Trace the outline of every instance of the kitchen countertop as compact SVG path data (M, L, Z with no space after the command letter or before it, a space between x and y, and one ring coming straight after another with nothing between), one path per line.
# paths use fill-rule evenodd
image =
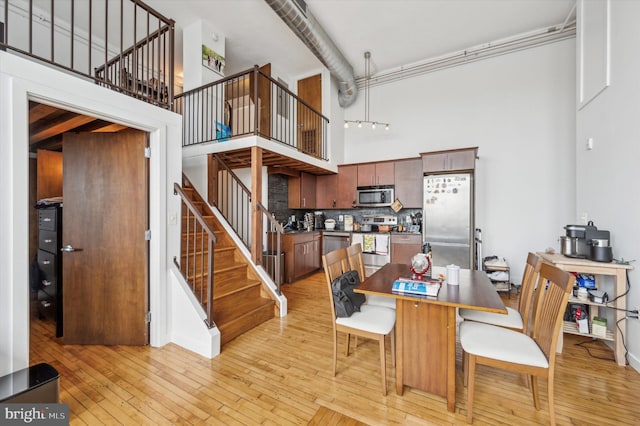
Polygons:
M389 231L385 232L377 231L348 231L336 229L332 230L328 230L322 229L323 230L318 230L316 231L321 231L324 233L335 233L333 232L342 233L378 233L383 234L406 235L421 235L421 233L420 232L416 232L402 231L403 232L395 231Z

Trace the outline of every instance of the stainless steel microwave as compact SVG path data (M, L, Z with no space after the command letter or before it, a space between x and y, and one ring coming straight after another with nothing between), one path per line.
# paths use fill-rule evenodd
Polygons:
M356 198L356 206L361 207L382 207L391 206L395 199L394 186L392 185L380 185L378 186L367 186L357 187Z

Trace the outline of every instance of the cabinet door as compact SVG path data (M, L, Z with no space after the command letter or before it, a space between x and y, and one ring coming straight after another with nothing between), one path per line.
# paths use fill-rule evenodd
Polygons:
M294 280L303 275L308 271L307 262L307 255L306 257L307 249L307 243L299 243L294 245Z
M358 176L357 181L357 186L388 185L393 185L395 180L394 171L394 161L388 161L386 162L371 163L359 164L357 167L357 172Z
M314 271L321 267L321 239L318 237L313 240L311 250L311 269Z
M293 209L301 208L301 177L288 177L288 208Z
M376 168L374 163L367 163L365 164L361 164L357 165L357 186L370 186L375 185L375 172Z
M301 173L301 177L290 177L288 181L288 206L293 209L298 208L315 208L316 194L316 176L306 173Z
M338 189L337 190L338 182L338 174L333 174L331 175L323 175L317 176L316 183L316 209L328 209L337 207Z
M464 149L431 153L426 153L422 154L423 169L423 173L456 171L463 170L473 170L475 167L475 160L477 148L470 148L468 149Z
M316 196L316 176L306 173L301 173L301 208L315 208Z
M358 167L355 165L338 166L338 197L337 208L349 209L354 207L356 200L357 174Z
M423 172L438 172L447 171L448 157L446 153L437 153L433 154L422 154Z
M452 152L448 154L448 170L471 170L475 168L475 160L476 152L475 148L470 150L465 150Z
M394 166L395 182L395 196L401 202L405 208L422 208L423 196L423 180L422 161L419 157L414 159L396 161Z
M375 181L374 185L395 185L395 177L394 173L395 167L395 162L390 161L385 162L375 163Z
M411 234L397 235L395 234L391 236L391 263L399 263L410 264L412 257L416 254L421 252L422 244L422 238L420 234Z

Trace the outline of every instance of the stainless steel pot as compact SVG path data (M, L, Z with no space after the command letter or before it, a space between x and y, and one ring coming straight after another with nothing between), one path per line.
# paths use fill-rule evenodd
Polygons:
M560 249L562 254L567 256L574 255L575 255L576 251L576 238L572 237L562 236L560 238Z
M603 247L608 247L609 245L609 240L607 239L593 239L591 240L591 244L592 246Z

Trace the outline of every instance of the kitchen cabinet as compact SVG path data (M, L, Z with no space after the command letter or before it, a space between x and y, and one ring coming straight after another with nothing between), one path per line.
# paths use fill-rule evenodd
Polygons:
M338 167L338 187L337 208L342 209L349 209L355 207L356 199L357 177L358 165L343 165Z
M386 161L388 162L365 163L357 165L357 186L389 185L394 185L394 161Z
M338 193L338 174L330 174L328 175L323 175L317 176L316 183L316 209L329 209L337 207Z
M423 173L442 172L468 170L473 170L475 167L475 163L477 148L470 148L454 150L425 153L421 153L423 168Z
M299 177L290 177L288 181L288 207L294 209L311 209L315 208L316 196L316 176L308 173L302 172Z
M296 232L282 235L282 250L285 254L285 268L284 275L285 282L290 283L319 269L321 265L321 232Z
M413 158L415 159L396 160L394 166L395 197L403 204L404 208L422 208L423 196L423 166L421 158Z
M560 254L536 253L546 262L552 264L560 269L571 272L596 275L596 287L600 290L606 290L610 301L608 304L580 300L572 296L568 300L569 305L574 303L588 305L590 310L589 321L589 331L592 331L592 323L593 317L598 316L602 307L602 313L612 308L614 319L612 324L608 324L605 337L598 336L591 333L580 333L575 322L563 321L563 328L558 340L557 352L561 354L563 346L563 333L574 334L613 342L613 348L616 361L619 366L626 366L626 351L623 338L626 334L626 296L627 271L633 269L632 265L624 264L597 262L585 259L570 258ZM604 276L613 277L613 288L603 288Z
M421 234L405 233L391 233L391 263L411 264L411 260L414 255L421 252L422 246L422 238Z

